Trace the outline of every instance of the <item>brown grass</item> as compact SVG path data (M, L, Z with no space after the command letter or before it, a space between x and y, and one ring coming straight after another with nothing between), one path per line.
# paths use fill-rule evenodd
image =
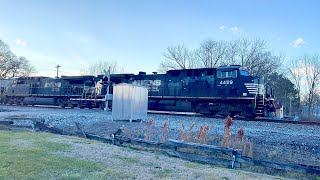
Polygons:
M200 144L206 144L207 142L207 133L209 129L209 125L205 125L203 128L201 125L200 132Z
M184 141L184 136L185 132L184 128L185 129L184 123L182 121L182 125L180 131L180 140L183 141Z
M251 158L253 157L253 143L251 142L249 142L249 150L248 157L252 157Z
M167 120L164 122L164 124L162 130L163 131L162 136L162 143L166 143L168 138L168 136L169 124Z
M200 130L196 131L194 138L194 141L197 142L200 140L200 132L202 127L201 125Z
M155 125L155 121L152 119L148 119L146 122L146 127L145 140L152 140L153 128L154 130Z
M240 128L238 131L237 136L236 147L237 149L241 149L242 145L243 147L244 137L244 132L243 128Z
M185 141L191 141L190 137L191 137L193 126L194 128L195 122L193 122L190 126L188 133L186 134Z
M231 132L230 128L233 122L231 117L229 116L228 116L225 121L224 131L224 135L222 143L223 148L224 147L229 148L231 144L230 142L231 138Z
M253 155L253 143L247 138L246 138L243 143L242 155L249 157L251 157L252 159ZM247 146L249 146L249 148L247 151Z

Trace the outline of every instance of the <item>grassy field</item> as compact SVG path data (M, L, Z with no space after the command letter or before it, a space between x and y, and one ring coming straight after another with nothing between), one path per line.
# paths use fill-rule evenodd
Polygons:
M275 179L280 179L276 177L260 174L222 168L189 162L159 154L127 148L119 147L79 138L55 135L44 133L16 132L0 131L0 179L178 179Z
M90 178L94 179L101 178L106 178L110 173L101 163L81 160L69 157L65 157L54 155L53 152L60 151L67 151L71 146L67 144L47 141L45 140L52 135L43 133L39 134L29 133L17 133L4 131L0 131L0 179L12 178L13 179L51 179L60 178L64 179L83 178Z

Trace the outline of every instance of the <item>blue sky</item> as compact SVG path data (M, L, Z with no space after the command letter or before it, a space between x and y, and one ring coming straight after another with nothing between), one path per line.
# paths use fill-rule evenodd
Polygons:
M78 75L80 70L86 68L90 62L105 60L115 61L124 66L126 71L133 73L140 71L152 72L157 71L159 64L163 59L163 53L168 45L184 43L186 47L195 48L203 40L209 38L220 40L230 40L244 37L265 39L269 42L269 46L273 51L285 53L288 60L292 57L300 56L306 53L318 53L320 49L319 45L320 39L319 7L320 1L299 1L255 0L206 1L202 0L194 1L189 0L135 1L119 1L59 0L52 1L40 0L0 0L0 38L9 44L13 52L21 56L26 56L36 67L39 75L55 76L54 66L60 63L62 74L67 75Z

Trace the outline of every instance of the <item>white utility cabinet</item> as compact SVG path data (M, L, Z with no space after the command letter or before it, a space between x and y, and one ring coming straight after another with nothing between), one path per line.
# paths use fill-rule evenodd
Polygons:
M145 120L147 119L148 101L148 91L147 87L129 84L125 83L121 83L113 86L112 110L112 119L115 120L129 120L130 122L134 121Z

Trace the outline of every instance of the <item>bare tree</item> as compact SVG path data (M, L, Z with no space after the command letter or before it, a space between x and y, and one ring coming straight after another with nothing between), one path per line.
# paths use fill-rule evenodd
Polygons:
M99 75L104 73L104 69L106 72L109 68L110 66L110 73L113 74L120 73L124 73L124 68L117 63L116 61L98 61L94 63L89 65L87 69L83 70L81 70L81 74L84 75Z
M27 77L31 76L36 73L36 68L32 65L31 65L29 60L27 58L23 57L19 57L18 60L20 64L19 63L19 68L16 72L16 76L23 77Z
M227 43L227 46L224 62L222 63L231 65L239 63L237 61L238 56L239 52L239 45L238 41L232 41Z
M35 68L31 65L29 60L24 57L18 57L12 52L11 52L9 47L7 44L0 40L0 78L16 77L23 76L29 76L33 73L35 72Z
M160 65L160 69L164 72L169 69L183 69L200 67L201 68L211 68L223 65L241 64L253 75L258 75L266 77L277 71L277 70L284 58L282 55L276 55L268 49L267 41L259 39L252 40L246 39L242 39L228 42L226 41L216 41L208 39L202 42L199 48L194 51L188 49L183 45L172 46L168 47L164 54L165 60Z
M172 45L174 46L169 46L163 54L165 58L165 60L164 61L160 63L160 69L158 69L162 72L166 72L167 70L174 69L181 69L194 68L197 66L194 56L193 58L193 53L183 45Z
M301 59L294 59L292 60L291 60L288 68L289 74L294 83L297 90L298 95L299 111L301 111L301 85L303 74L302 64Z
M258 39L254 40L242 39L235 41L238 45L238 57L236 61L237 62L248 69L249 72L253 75L267 76L275 72L278 68L283 60L284 57L281 55L276 55L269 50L268 51L268 46L265 40Z
M206 40L201 43L199 49L196 50L196 57L198 60L198 61L202 63L202 67L209 68L213 68L219 66L219 65L224 64L223 59L225 57L227 49L227 43L223 41L216 41L212 40L208 39L210 40Z
M308 114L309 116L312 115L313 110L314 106L314 98L316 94L316 89L318 86L318 85L320 78L320 60L319 55L315 55L309 56L311 55L306 55L301 58L303 63L303 69L304 69L307 86L307 95L306 104L308 107Z

